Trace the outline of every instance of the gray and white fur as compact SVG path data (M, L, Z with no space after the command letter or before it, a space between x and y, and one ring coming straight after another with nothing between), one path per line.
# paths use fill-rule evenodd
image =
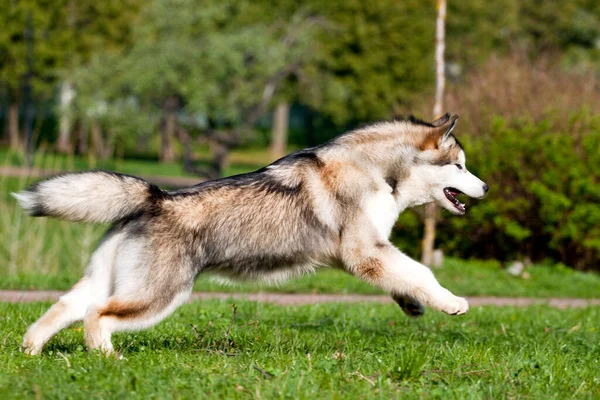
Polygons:
M113 223L93 255L83 278L36 322L29 329L23 341L24 351L37 355L49 339L59 331L82 319L88 348L112 352L112 332L148 328L168 316L189 297L195 279L202 274L229 280L254 280L276 282L326 266L338 268L388 292L409 316L420 316L424 305L455 316L468 311L468 302L442 287L428 268L405 255L389 241L391 230L399 214L407 208L433 202L455 214L465 214L465 206L455 198L459 194L482 199L488 186L466 169L464 151L452 133L458 117L447 114L432 123L412 119L378 123L342 135L323 145L293 153L258 171L199 184L182 190L166 191L135 177L103 171L68 173L42 181L15 196L31 216L49 216L75 221Z

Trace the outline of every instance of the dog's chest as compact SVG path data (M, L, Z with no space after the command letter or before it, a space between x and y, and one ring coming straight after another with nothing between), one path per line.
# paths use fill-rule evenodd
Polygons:
M379 237L383 239L388 239L392 228L399 215L399 208L393 196L388 190L382 189L367 197L364 204L364 210L369 220L375 228Z

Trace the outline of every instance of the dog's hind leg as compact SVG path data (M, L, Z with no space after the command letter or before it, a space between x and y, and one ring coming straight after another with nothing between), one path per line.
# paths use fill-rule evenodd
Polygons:
M101 306L90 308L85 316L84 327L87 346L90 350L99 349L108 354L113 353L113 346L111 340L112 333L119 331L133 331L148 328L156 324L174 312L176 308L187 300L191 294L192 284L176 292L161 291L151 295L140 292L127 295L117 295L109 297L107 303Z
M85 276L66 294L61 297L40 319L30 326L24 338L22 346L25 354L35 355L40 353L43 347L48 340L62 329L76 322L82 320L87 310L88 299L90 296L91 284L89 276Z
M86 274L69 292L64 295L37 321L29 327L22 344L23 349L26 354L35 355L40 353L46 342L61 330L79 321L83 320L90 305L96 302L103 302L107 298L110 287L111 264L114 257L115 245L118 241L118 237L108 237L93 254Z
M131 237L120 244L114 259L113 288L111 295L102 302L95 303L88 310L84 319L84 327L86 342L90 350L100 349L106 353L111 353L113 349L111 338L113 332L128 330L137 330L151 327L168 316L189 297L192 289L195 273L192 267L192 260L179 252L179 247L158 248L143 238Z

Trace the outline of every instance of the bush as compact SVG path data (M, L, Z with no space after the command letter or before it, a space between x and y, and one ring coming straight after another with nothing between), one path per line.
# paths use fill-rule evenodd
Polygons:
M466 218L449 218L447 214L443 215L438 234L443 247L463 256L505 260L519 256L527 256L534 261L549 258L560 261L579 269L599 269L600 238L600 115L594 116L586 109L557 124L549 118L538 123L514 120L510 122L500 117L493 118L489 133L479 135L475 140L465 140L469 168L490 185L490 192L484 201L470 201ZM555 131L552 127L566 123L567 129Z

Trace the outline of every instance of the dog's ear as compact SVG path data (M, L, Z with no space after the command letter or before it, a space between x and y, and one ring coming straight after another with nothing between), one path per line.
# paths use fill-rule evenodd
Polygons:
M443 125L449 121L451 116L451 114L447 112L439 118L431 123L434 127L438 127Z
M453 131L456 125L458 119L458 115L452 115L449 113L447 113L442 117L431 124L437 127L435 128L436 132L436 136L440 137L439 141L440 145L444 143L449 138Z
M456 123L458 119L458 115L454 115L447 113L431 123L432 127L425 136L419 147L422 150L427 150L436 149L443 147L455 127Z

